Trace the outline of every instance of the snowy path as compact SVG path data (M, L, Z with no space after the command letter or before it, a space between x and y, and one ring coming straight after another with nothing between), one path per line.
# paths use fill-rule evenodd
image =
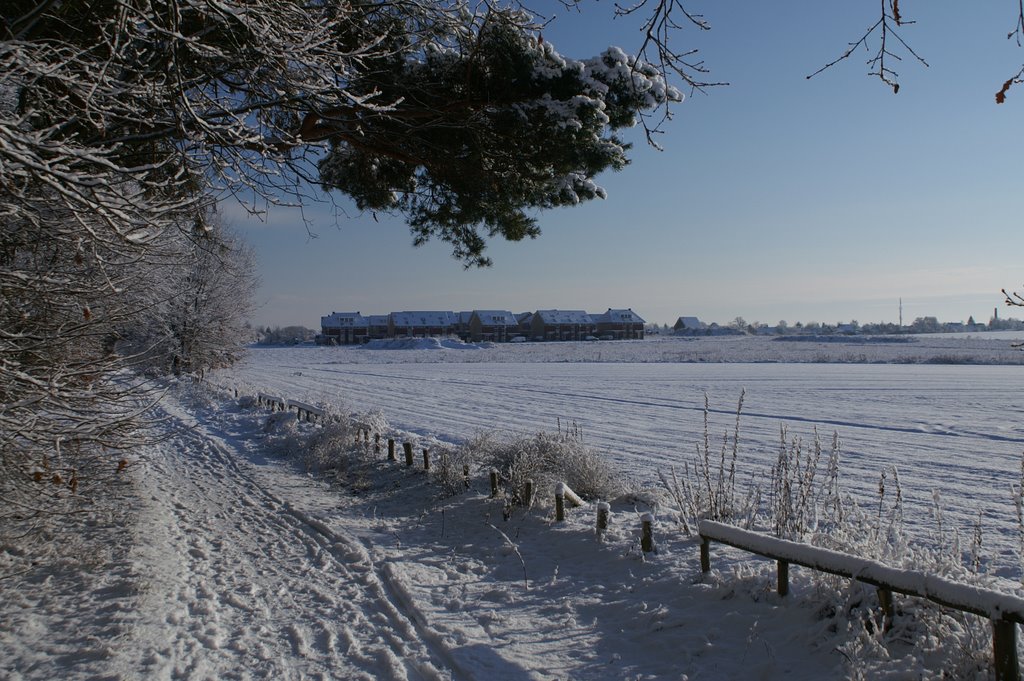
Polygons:
M124 650L138 652L140 660L124 660L126 677L136 677L140 667L145 678L234 679L432 679L449 678L450 662L427 642L399 600L390 591L382 572L358 540L338 534L292 507L262 485L232 439L192 420L170 400L165 403L177 432L151 452L144 478L149 500L139 524L139 554L134 558L147 583L139 610L150 618L137 623L138 641Z
M199 410L200 423L170 397L164 406L176 432L151 452L143 482L148 503L138 522L136 570L147 578L132 641L119 646L119 679L491 679L513 681L553 681L557 679L662 679L741 678L753 668L761 678L819 679L839 677L839 657L828 643L804 644L807 628L824 629L797 600L791 608L766 607L756 599L722 608L720 598L732 599L733 588L721 591L716 581L686 589L696 576L694 540L665 536L658 561L641 559L628 509L602 545L594 541L589 513L578 512L562 527L553 527L542 510L501 523L499 508L481 489L456 502L438 505L427 477L403 466L386 466L373 472L373 492L360 497L296 472L289 464L264 457L260 414L226 409ZM774 653L753 665L749 652L753 641Z

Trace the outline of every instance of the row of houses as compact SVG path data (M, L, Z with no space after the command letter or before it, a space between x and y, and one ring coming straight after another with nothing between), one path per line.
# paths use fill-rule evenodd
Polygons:
M393 312L386 315L363 315L359 312L334 312L321 318L321 334L316 341L321 344L334 345L358 344L377 339L412 337L453 336L472 342L490 341L507 342L515 340L562 341L600 339L604 340L643 339L645 321L630 309L610 309L600 314L591 314L581 310L541 310L516 314L503 310L477 310L461 312L441 311L411 311Z

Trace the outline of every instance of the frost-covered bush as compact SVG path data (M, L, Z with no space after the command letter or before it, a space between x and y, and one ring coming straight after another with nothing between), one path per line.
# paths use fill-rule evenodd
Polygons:
M893 466L880 472L875 500L860 504L840 487L841 443L837 433L824 443L815 429L812 439L804 440L781 427L778 456L769 471L762 471L764 494L752 476L745 488L737 470L742 458L739 450L741 398L733 431L722 436L721 447L712 451L708 422L708 406L706 398L704 440L697 445L697 455L680 468L661 473L662 484L675 506L685 532L695 532L698 519L707 518L743 526L757 531L885 563L892 567L937 576L962 584L1008 591L1007 584L985 572L986 559L980 518L972 529L964 531L946 526L938 493L933 491L933 535L923 542L911 542L904 526L904 494L898 470ZM809 569L797 571L795 594L813 608L834 640L830 642L846 661L849 679L918 677L920 669L943 670L944 678L988 679L991 665L991 633L989 620L937 605L925 599L895 595L892 620L885 621L875 588L851 579ZM775 564L752 561L727 578L729 589L747 590L754 600L775 587ZM1021 483L1012 490L1021 529L1021 551L1024 555L1024 463L1022 459Z
M237 404L240 408L247 409L251 409L257 407L258 401L256 397L252 395L243 395L238 398Z
M289 455L290 451L287 446L295 436L298 419L294 412L274 412L269 415L264 423L263 428L263 432L283 439L279 446L273 447L282 455Z
M799 540L849 554L877 560L896 568L911 570L970 585L1000 589L993 578L983 572L983 542L980 519L965 546L958 530L945 527L939 493L933 492L934 533L926 543L911 542L903 525L903 491L897 469L891 468L880 473L876 501L863 506L839 490L838 446L834 438L826 477L814 496L805 495L798 481L813 478L813 452L802 467L791 465L788 471L792 489L791 502L773 517ZM815 571L806 571L820 615L845 641L837 647L847 661L852 678L876 678L920 668L945 670L947 678L986 679L991 661L991 633L988 619L946 608L921 598L896 596L893 620L885 623L875 590L859 582ZM786 456L796 456L791 446Z
M991 662L991 626L987 619L940 606L922 598L896 596L894 614L890 622L885 622L874 589L853 580L842 579L816 572L810 572L810 579L815 588L815 598L825 604L819 612L847 640L837 647L847 661L852 679L878 678L905 673L909 668L944 670L944 678L969 679L987 679ZM897 473L893 468L891 488L886 473L881 475L877 507L861 508L848 497L844 501L844 519L826 532L818 532L809 537L810 543L878 560L897 568L908 569L979 587L997 588L992 579L980 571L981 537L979 524L967 551L961 544L959 533L947 531L942 525L942 515L937 494L935 507L936 535L927 544L910 543L904 531L902 513L902 494Z
M815 428L811 445L805 452L803 440L798 436L790 437L786 425L781 425L780 430L780 443L778 457L771 471L771 489L768 501L767 518L775 537L798 540L817 529L820 506L831 504L831 512L841 514L837 505L842 503L838 498L838 467L840 444L837 432L833 434L828 464L828 479L823 483L818 480L823 448L819 434Z
M356 429L361 429L365 432L371 434L368 436L372 439L374 434L382 434L387 432L389 428L389 424L382 411L378 409L363 413L355 414L348 417Z
M357 487L366 487L368 468L373 460L374 439L365 437L367 432L384 432L388 425L379 412L357 415L334 415L322 424L308 424L300 422L295 414L290 412L275 412L268 417L264 430L269 436L268 448L279 455L297 462L307 472L319 475L331 475L338 481Z
M472 471L474 450L468 444L457 448L439 448L432 459L431 476L434 483L438 485L442 498L446 498L456 496L466 491L469 478L466 473Z
M552 496L555 483L563 482L584 499L613 499L627 491L627 485L597 452L585 446L578 428L554 433L541 432L531 436L521 436L500 440L488 435L477 437L469 446L479 460L484 461L487 466L497 470L506 487L506 497L513 504L525 503L523 496L527 480L533 480L535 495Z
M168 378L166 383L173 391L176 397L186 406L194 410L207 410L212 408L223 399L216 387L190 376Z
M737 464L739 449L740 418L745 394L744 390L738 401L731 442L729 432L724 432L720 449L715 455L712 451L709 418L710 410L708 397L705 393L703 416L703 440L697 444L697 454L689 461L684 461L681 471L677 471L674 467L667 473L660 471L659 476L675 507L684 530L688 534L696 531L696 522L701 519L737 523L749 528L752 524L759 505L760 487L752 483L744 494L737 487Z

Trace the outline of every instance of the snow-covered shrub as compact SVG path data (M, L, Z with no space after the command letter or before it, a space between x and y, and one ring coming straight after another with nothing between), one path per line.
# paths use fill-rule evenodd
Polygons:
M752 483L742 495L737 488L737 462L739 450L740 419L746 391L741 391L737 406L731 442L728 431L723 434L721 447L716 456L712 454L709 418L710 410L708 397L705 393L703 416L703 440L697 444L697 455L690 461L684 461L681 474L673 467L668 474L660 470L659 476L675 507L684 530L688 534L696 530L696 522L701 519L737 523L748 527L752 524L760 499L760 487Z
M279 411L270 414L264 423L263 432L285 439L279 447L274 447L282 454L287 455L291 454L284 445L294 436L298 422L297 416L294 412Z
M534 482L534 494L546 498L552 495L555 483L563 482L585 499L612 499L626 492L626 484L597 452L585 446L579 429L574 428L554 433L541 432L531 436L521 436L499 441L487 436L478 437L472 445L480 458L490 467L497 469L506 487L506 497L510 503L518 505L525 502L523 495L527 480Z
M356 429L361 429L369 433L372 440L374 434L383 434L387 432L389 427L388 421L381 410L378 409L363 413L354 414L349 417Z
M268 418L263 430L269 434L268 447L279 455L298 462L307 473L333 476L335 480L360 489L368 484L368 468L373 461L374 439L366 437L365 432L386 432L387 422L379 411L355 415L333 415L323 423L314 425L301 422L293 412L274 412Z
M943 607L921 598L897 596L894 616L886 629L874 589L858 582L808 570L815 600L821 603L819 613L847 640L837 648L847 660L852 678L879 678L912 667L946 670L947 678L986 679L991 661L991 633L989 620ZM969 548L962 545L959 531L945 527L939 493L933 492L934 535L925 543L910 542L903 524L903 492L897 469L893 468L880 473L877 502L863 508L849 496L831 495L838 487L831 472L817 503L823 520L802 538L812 544L876 560L897 568L909 569L971 585L1001 589L983 570L983 542L979 521L974 527ZM829 468L837 466L834 446Z
M779 452L768 476L765 503L761 503L759 486L752 481L745 490L737 482L737 469L741 397L733 434L723 436L721 449L711 454L706 399L704 441L697 446L697 456L681 469L661 473L661 479L680 516L684 531L695 532L695 522L702 518L722 520L785 538L883 562L893 567L913 570L976 586L998 588L991 576L984 574L983 539L978 521L965 547L958 531L945 527L939 495L934 493L935 534L924 544L911 543L905 531L903 513L904 492L895 466L880 472L876 501L862 506L840 488L840 440L834 433L830 445L823 444L816 430L810 444L781 427ZM839 640L836 648L846 659L851 679L899 676L908 669L946 669L950 678L987 679L991 662L991 631L987 619L941 607L925 599L896 596L893 619L884 622L875 589L860 582L812 570L799 571L805 586L804 597ZM775 580L774 566L769 565L750 576L752 594L761 592ZM1013 490L1019 508L1024 509L1024 471L1022 466L1021 487ZM1023 529L1024 510L1019 512Z
M431 473L432 480L438 485L442 498L446 498L456 496L466 491L469 478L464 472L471 470L473 462L473 449L465 445L457 448L441 448L435 451L432 462Z
M202 381L196 376L179 376L181 377L168 378L165 383L169 388L182 403L193 410L207 410L212 408L223 399L215 386Z
M790 438L786 425L781 425L779 453L771 472L771 489L767 511L773 534L777 537L798 540L817 529L820 504L827 499L834 503L839 503L831 487L839 481L831 476L822 485L818 481L818 472L821 461L822 447L820 436L815 428L811 449L805 452L802 439L797 435ZM829 462L829 470L838 473L838 460L840 448L838 433L833 433Z
M353 459L360 456L365 448L365 443L356 440L357 432L351 421L346 419L332 421L315 430L304 440L299 459L307 471L318 473L334 472L335 476L343 474L349 470Z

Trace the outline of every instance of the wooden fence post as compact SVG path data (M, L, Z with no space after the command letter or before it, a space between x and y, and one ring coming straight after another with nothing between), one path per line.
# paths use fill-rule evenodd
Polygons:
M706 573L710 572L710 539L702 536L702 540L700 550L700 560L702 573Z
M778 569L777 590L778 596L786 596L789 592L789 561L779 560L777 561Z
M524 497L523 502L525 507L528 508L532 507L534 492L534 481L531 479L525 481L524 488Z
M428 448L423 448L423 463L424 471L430 471L430 454Z
M394 439L388 438L388 461L396 461L395 447L395 443Z
M412 443L408 442L403 442L404 453L405 452L406 465L410 467L413 465L413 450Z
M468 489L470 486L470 468L468 464L463 464L463 475L465 488Z
M379 455L381 451L381 443L380 445L381 440L380 433L375 433L375 454Z
M599 541L603 539L603 535L607 530L609 525L610 511L610 505L606 502L599 502L596 507L596 534Z
M883 631L887 632L892 629L894 610L893 605L893 595L891 590L883 587L877 587L877 593L883 616Z
M555 491L556 522L561 522L565 520L564 495L564 485L561 483L557 483Z
M1019 681L1020 673L1016 647L1017 627L1015 622L1000 618L992 620L993 632L993 645L994 671L996 681Z
M652 513L644 513L641 518L642 525L641 542L642 551L646 553L654 551L653 527L654 521L654 517Z

